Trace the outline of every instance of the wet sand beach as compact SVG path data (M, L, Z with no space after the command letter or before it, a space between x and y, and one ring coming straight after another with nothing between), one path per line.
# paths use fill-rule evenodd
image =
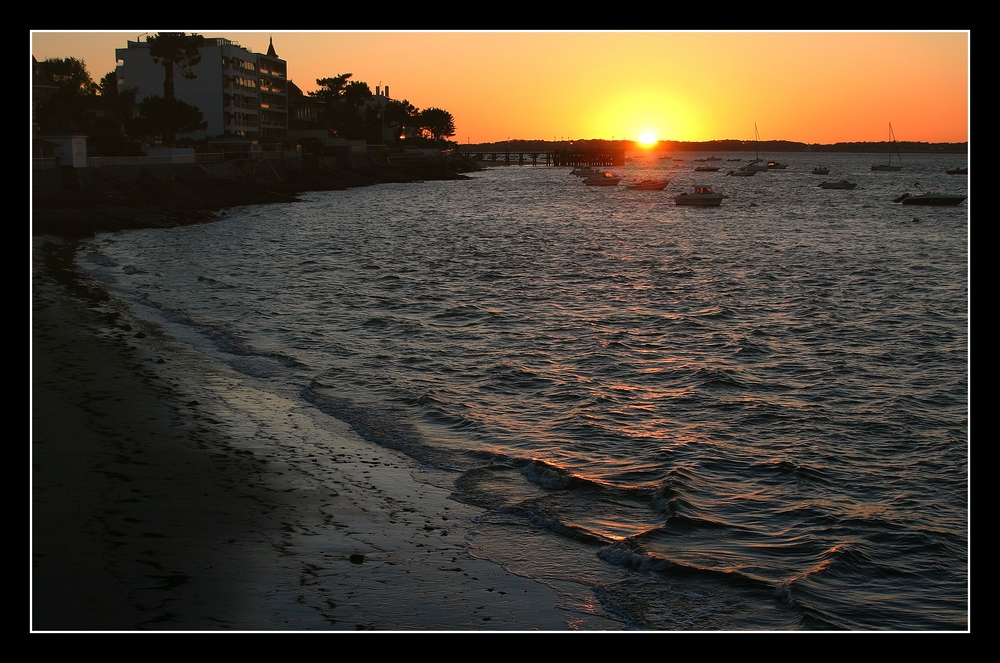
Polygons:
M363 441L345 424L253 387L245 376L207 364L191 351L120 313L98 284L87 284L65 269L74 243L49 236L34 240L32 384L32 627L33 631L398 630L564 630L567 620L554 590L467 554L464 540L476 511L448 498L448 489L413 480L422 470L406 457Z

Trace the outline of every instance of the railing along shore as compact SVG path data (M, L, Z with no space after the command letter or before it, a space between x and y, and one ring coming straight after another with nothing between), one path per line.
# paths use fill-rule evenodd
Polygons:
M180 164L213 163L242 160L261 160L295 158L301 157L296 151L245 151L241 152L212 152L176 155L154 156L108 157L87 157L87 167L116 166L142 166L164 164ZM55 165L47 166L38 166L37 162L43 159L35 159L37 167L55 167Z

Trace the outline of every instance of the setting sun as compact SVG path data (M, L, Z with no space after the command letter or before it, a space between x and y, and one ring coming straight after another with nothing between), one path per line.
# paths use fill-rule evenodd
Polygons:
M638 142L644 145L651 145L657 142L657 138L655 134L651 131L644 131L639 135Z

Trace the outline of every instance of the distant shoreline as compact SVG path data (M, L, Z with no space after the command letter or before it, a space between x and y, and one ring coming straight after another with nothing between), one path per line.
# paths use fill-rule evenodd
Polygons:
M884 153L891 147L901 153L919 154L968 154L969 143L928 143L908 141L892 145L886 142L861 142L826 144L811 144L787 141L761 141L757 146L751 141L723 140L698 142L662 141L648 147L640 145L634 141L592 139L594 140L550 141L515 140L495 143L463 144L458 147L459 152L466 155L479 151L491 152L508 150L512 151L576 149L612 149L655 153L666 152L752 152L756 150L772 153L799 152L806 153Z

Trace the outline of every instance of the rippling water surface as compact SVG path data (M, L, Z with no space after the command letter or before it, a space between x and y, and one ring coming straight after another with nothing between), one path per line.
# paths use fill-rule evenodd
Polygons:
M210 225L99 236L84 262L138 306L157 311L176 334L245 373L295 391L376 442L402 450L420 462L452 473L458 498L487 508L470 542L475 550L529 576L580 587L578 603L591 598L630 628L667 629L965 630L968 625L968 202L951 209L892 204L897 195L922 189L967 193L968 178L943 174L955 157L913 155L900 173L871 173L872 155L822 155L831 175L811 176L817 155L785 155L791 168L738 179L719 173L695 173L692 153L685 160L635 159L617 171L627 183L654 175L672 179L665 192L585 186L564 167L491 168L464 181L432 182L306 194L301 203L236 209ZM704 181L729 196L719 208L677 207L671 196ZM845 178L860 184L856 190L823 190L818 182Z

